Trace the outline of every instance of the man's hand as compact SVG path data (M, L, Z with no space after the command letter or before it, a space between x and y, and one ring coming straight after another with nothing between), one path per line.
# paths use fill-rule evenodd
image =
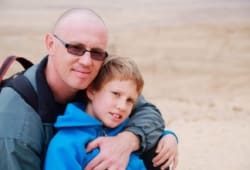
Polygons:
M169 134L164 136L160 139L160 140L156 149L156 151L157 155L153 158L153 165L156 167L161 165L161 169L165 169L170 166L172 166L172 170L176 170L176 169L178 162L178 145L175 136L171 134Z
M87 165L85 169L88 170L106 170L104 169L113 170L122 170L126 169L129 160L130 154L134 151L139 149L139 143L140 141L138 137L132 133L127 131L123 131L125 132L121 132L119 135L112 137L100 137L89 143L86 149L87 153L97 147L99 147L100 151L100 153Z

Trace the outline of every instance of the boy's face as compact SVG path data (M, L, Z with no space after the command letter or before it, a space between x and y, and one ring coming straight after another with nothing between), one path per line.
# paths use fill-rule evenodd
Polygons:
M120 80L116 79L110 81L104 85L101 89L97 91L88 89L87 92L88 97L90 101L87 108L87 112L90 114L103 122L105 126L112 128L116 127L117 126L123 122L130 114L135 103L138 97L138 93L136 89L136 85L134 81L130 80Z

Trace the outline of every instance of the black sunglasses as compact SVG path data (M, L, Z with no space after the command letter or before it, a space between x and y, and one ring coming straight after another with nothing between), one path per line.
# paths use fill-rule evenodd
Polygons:
M62 43L67 50L67 52L73 55L77 56L81 56L85 54L87 52L89 52L92 59L102 61L107 57L108 57L108 53L105 51L100 50L96 49L88 50L81 46L67 43L65 42L57 36L55 34L54 37Z

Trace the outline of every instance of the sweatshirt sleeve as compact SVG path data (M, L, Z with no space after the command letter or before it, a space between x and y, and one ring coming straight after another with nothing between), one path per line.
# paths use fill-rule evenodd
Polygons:
M82 170L82 159L84 150L82 140L74 136L73 134L75 134L72 130L71 133L66 132L58 132L51 140L46 154L44 166L44 170ZM73 140L75 139L79 139L79 141L77 140Z
M164 121L160 112L156 107L156 106L146 101L143 96L140 96L135 107L134 108L131 115L131 118L127 125L125 130L133 133L139 136L141 141L141 147L139 151L140 153L148 150L154 146L162 135L165 126Z

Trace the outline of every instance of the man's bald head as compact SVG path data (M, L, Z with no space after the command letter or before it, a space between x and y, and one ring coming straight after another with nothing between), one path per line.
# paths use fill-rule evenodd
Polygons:
M100 24L100 26L101 26L106 29L106 28L105 24L103 20L97 13L92 10L88 8L73 8L66 11L60 16L56 22L52 31L53 33L57 33L62 27L69 26L72 24L76 24L80 22L83 23L94 22Z

